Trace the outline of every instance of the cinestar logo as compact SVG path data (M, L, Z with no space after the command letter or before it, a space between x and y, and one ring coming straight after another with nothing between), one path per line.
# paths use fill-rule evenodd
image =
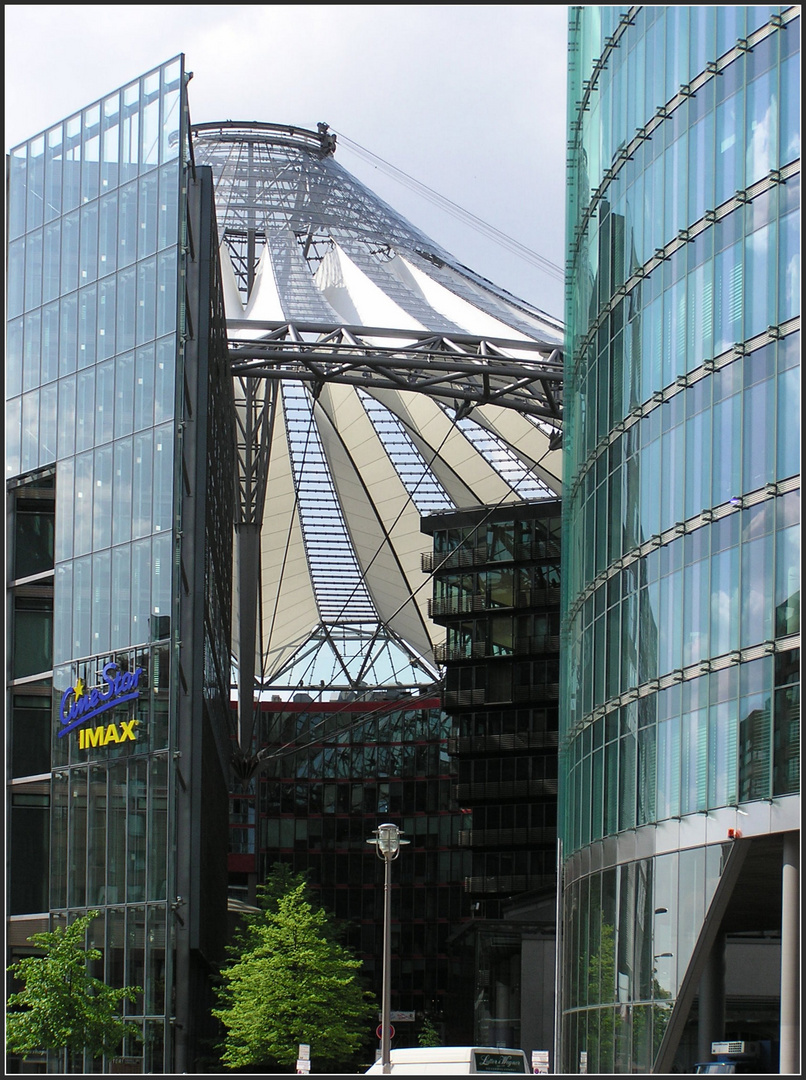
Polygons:
M124 721L117 725L113 724L79 732L79 749L87 749L94 747L103 747L110 743L120 743L130 740L135 742L136 738L134 728L140 722L134 718L128 721Z
M81 678L63 694L61 701L60 716L63 727L58 733L59 738L93 718L121 704L139 697L139 680L144 671L143 667L138 667L132 672L121 672L117 664L109 663L103 668L102 677L107 686L88 689Z

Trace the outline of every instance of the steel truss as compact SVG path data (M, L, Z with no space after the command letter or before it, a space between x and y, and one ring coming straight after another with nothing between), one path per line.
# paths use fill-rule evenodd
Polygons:
M356 385L363 388L394 389L426 394L452 407L460 419L476 406L488 404L514 409L552 430L554 445L559 445L562 426L563 357L561 348L553 344L458 334L447 335L380 328L295 322L277 323L230 320L228 326L232 375L242 379L292 380L310 385L314 394L327 382ZM258 342L238 337L239 329L266 330L266 336Z

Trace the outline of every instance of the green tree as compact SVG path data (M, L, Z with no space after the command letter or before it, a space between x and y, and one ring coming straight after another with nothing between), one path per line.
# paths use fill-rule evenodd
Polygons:
M418 1036L418 1045L421 1047L434 1047L442 1045L440 1036L430 1017L426 1016L423 1021L421 1029Z
M89 973L88 964L103 957L99 949L84 947L88 925L98 916L99 911L89 911L68 925L33 935L26 939L44 954L26 957L10 965L8 969L24 986L23 990L10 994L7 1000L6 1033L7 1052L24 1055L35 1052L66 1050L81 1066L84 1049L94 1057L118 1053L124 1035L140 1040L142 1034L135 1024L121 1017L122 1000L135 1001L141 987L112 988Z
M226 1029L222 1058L226 1067L291 1067L296 1061L299 1044L310 1044L313 1071L334 1071L336 1066L350 1062L371 1034L377 1004L361 984L358 973L362 965L338 939L339 933L327 913L312 903L304 879L277 868L258 895L263 912L246 916L229 949L231 959L222 971L218 994L219 1007L212 1011Z

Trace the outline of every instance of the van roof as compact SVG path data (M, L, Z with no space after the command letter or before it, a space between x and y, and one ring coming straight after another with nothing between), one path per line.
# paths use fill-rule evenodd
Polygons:
M519 1048L484 1046L450 1046L448 1047L416 1047L392 1049L390 1055L390 1062L399 1062L462 1061L469 1060L473 1051L496 1054L502 1053L519 1055L524 1052Z

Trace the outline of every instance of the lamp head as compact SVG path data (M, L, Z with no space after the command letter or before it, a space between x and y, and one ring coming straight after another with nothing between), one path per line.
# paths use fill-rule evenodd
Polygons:
M400 847L410 841L402 839L402 832L396 824L386 823L379 826L374 832L376 839L367 840L367 843L375 845L379 858L391 860L395 859L399 854Z

